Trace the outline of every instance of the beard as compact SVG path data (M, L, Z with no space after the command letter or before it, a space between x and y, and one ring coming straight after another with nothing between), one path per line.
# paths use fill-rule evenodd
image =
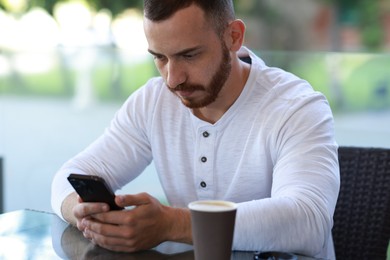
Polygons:
M222 49L222 58L217 71L216 71L208 85L194 84L187 83L183 83L179 85L174 88L167 88L171 91L176 95L175 91L202 91L205 95L200 99L190 98L180 97L183 104L187 107L192 109L205 107L212 103L217 99L219 94L227 80L230 74L231 70L231 59L229 51L225 43L221 41Z

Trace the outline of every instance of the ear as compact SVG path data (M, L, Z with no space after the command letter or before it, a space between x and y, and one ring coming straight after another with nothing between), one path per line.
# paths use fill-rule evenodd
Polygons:
M239 19L232 21L229 25L227 32L228 32L227 39L227 45L230 51L237 51L242 47L244 39L246 27L243 21Z

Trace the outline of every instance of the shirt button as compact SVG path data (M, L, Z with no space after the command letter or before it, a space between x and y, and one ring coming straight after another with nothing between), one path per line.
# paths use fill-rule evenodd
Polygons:
M207 158L205 157L201 157L201 161L204 163L208 162L207 161Z
M203 181L200 183L200 185L203 189L204 188L208 185Z
M203 137L207 138L208 137L211 135L206 131L204 132L203 133Z

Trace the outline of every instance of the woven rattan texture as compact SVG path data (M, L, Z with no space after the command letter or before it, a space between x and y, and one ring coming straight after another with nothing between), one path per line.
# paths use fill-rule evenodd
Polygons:
M337 260L358 259L372 259L385 260L390 237L390 149L367 148L351 147L339 147L339 154L340 173L341 181L340 192L334 216L334 226L332 232L335 246L336 256Z

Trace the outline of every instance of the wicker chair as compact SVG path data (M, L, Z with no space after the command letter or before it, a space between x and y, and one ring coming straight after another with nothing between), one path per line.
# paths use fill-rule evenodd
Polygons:
M339 147L339 157L341 184L339 197L337 203L334 215L334 226L332 232L335 247L336 257L339 260L356 259L372 259L385 260L390 238L390 149L351 147Z

